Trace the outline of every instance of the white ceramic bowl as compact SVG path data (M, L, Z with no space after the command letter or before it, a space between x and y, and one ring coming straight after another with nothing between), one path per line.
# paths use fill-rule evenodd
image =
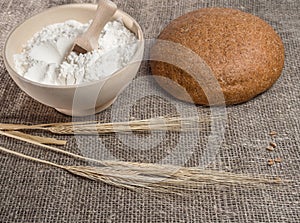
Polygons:
M143 56L144 48L144 40L142 31L139 25L134 19L124 12L119 9L114 16L116 18L122 18L125 25L128 29L135 33L139 40L138 48L132 60L127 66L111 75L107 78L97 81L69 86L56 86L37 83L26 79L16 72L14 62L13 55L21 52L24 45L33 35L44 27L51 24L56 23L63 22L70 19L74 19L80 22L85 23L93 19L97 6L93 4L70 4L51 8L30 18L15 28L10 34L5 44L4 51L4 61L9 74L19 87L31 97L44 104L54 108L63 114L77 116L91 115L101 111L109 107L114 102L117 97L133 79L137 73Z

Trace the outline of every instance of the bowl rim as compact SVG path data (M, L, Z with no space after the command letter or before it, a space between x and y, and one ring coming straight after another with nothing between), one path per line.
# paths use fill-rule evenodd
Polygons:
M42 87L56 89L69 89L81 87L89 86L104 82L113 77L124 71L128 65L141 61L138 58L138 54L140 50L143 50L144 44L144 40L143 31L141 27L137 21L132 17L128 14L122 10L118 8L117 12L132 20L138 28L138 47L135 53L132 58L126 66L116 71L110 75L104 78L98 80L72 85L53 85L36 82L28 79L19 74L15 69L15 67L11 64L9 62L6 55L8 42L11 36L15 31L27 21L36 17L43 13L55 10L59 8L67 8L72 7L79 8L83 7L92 9L96 9L97 4L89 3L73 3L71 4L67 4L56 6L50 8L37 13L33 15L21 22L12 29L8 34L6 38L4 46L3 55L5 66L9 67L21 80L26 82L30 84ZM13 76L8 72L11 77Z

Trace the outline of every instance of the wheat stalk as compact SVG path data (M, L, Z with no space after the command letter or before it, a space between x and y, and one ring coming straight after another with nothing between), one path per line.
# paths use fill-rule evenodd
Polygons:
M81 156L52 146L46 145L39 138L33 137L29 137L29 135L13 131L0 131L0 135L9 137L39 146L51 151L70 156L71 157L100 164L102 166L66 166L39 159L1 147L0 151L4 152L33 161L53 166L67 171L78 176L102 182L119 187L134 190L147 189L154 191L168 193L173 193L181 195L193 191L200 190L202 185L212 184L223 185L233 185L238 184L243 185L254 186L278 183L283 182L279 179L268 179L257 177L253 177L225 172L199 169L194 167L184 167L169 165L115 161L102 161ZM62 124L44 124L33 126L20 126L17 128L15 125L9 126L15 130L21 128L42 129ZM90 124L85 122L78 124L88 128ZM64 123L63 126L73 126L74 123ZM171 118L169 124L177 120ZM148 123L145 119L143 122ZM191 121L190 118L187 122ZM141 124L140 120L138 123Z
M42 144L49 145L57 145L62 146L66 145L67 141L63 140L59 140L54 138L50 138L42 136L37 136L20 132L18 131L8 131L7 133L11 135L11 136L15 136L20 138L21 139L26 139L34 141Z
M89 179L103 182L112 185L133 190L138 190L142 188L160 192L181 194L186 192L199 190L199 186L208 184L229 185L239 184L244 185L253 185L279 183L281 181L277 179L273 180L269 179L256 178L224 172L206 170L190 167L183 167L168 165L164 165L144 163L140 163L116 161L101 161L85 157L34 141L30 139L20 137L7 132L0 131L0 134L6 136L40 146L49 150L73 157L74 158L98 163L102 166L66 166L60 165L47 161L39 159L0 147L1 151L27 159L63 169L73 174Z
M93 162L98 163L104 165L101 161L94 159L82 156L66 151L49 145L44 145L46 144L37 141L31 138L26 138L10 133L12 132L2 131L0 129L0 135L2 135L8 137L25 142L29 143L33 145L36 145L43 148L48 150L51 151L65 155L78 159Z
M95 133L104 134L117 132L121 133L125 133L133 131L137 132L158 131L184 131L201 130L199 124L206 124L210 123L212 119L220 119L220 117L209 118L207 117L197 117L190 117L186 118L178 117L161 117L142 120L135 120L127 122L103 123L99 123L95 121L87 122L54 123L48 124L31 125L9 124L0 124L0 130L6 131L27 130L40 130L49 131L56 134L91 134Z
M137 191L141 189L148 189L156 192L173 193L181 195L193 191L197 191L204 185L233 185L237 184L242 185L251 185L268 184L281 183L281 179L267 179L255 178L231 173L200 169L191 167L181 167L177 166L127 162L117 161L109 161L101 162L106 165L100 167L94 166L66 166L29 156L24 154L1 147L0 146L0 151L26 159L55 167L65 170L75 175L119 187Z

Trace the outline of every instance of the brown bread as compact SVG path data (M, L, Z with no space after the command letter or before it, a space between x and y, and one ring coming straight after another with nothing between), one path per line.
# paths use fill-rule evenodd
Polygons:
M208 66L221 87L227 105L245 102L270 88L274 84L281 74L284 64L284 47L281 39L271 26L261 19L253 15L233 9L219 8L206 8L191 12L172 21L161 33L158 39L169 41L180 44L185 47L190 49L202 58ZM203 89L193 77L187 72L174 65L163 62L155 61L151 62L152 73L159 76L166 77L176 82L175 86L162 80L158 80L159 85L178 99L203 105L208 105L209 103ZM152 49L152 58L156 58L155 54L165 57L170 57L168 50L163 50L155 45ZM190 98L186 96L183 89L185 89L190 96ZM221 104L223 101L218 101L213 104Z

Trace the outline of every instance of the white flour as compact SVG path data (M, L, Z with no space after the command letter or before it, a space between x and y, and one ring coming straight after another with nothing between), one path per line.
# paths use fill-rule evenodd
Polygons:
M71 47L75 38L86 30L90 23L82 24L74 20L70 20L63 23L54 24L43 28L40 32L36 33L28 42L21 54L14 55L15 65L17 72L28 79L36 82L53 85L71 85L98 80L107 77L128 64L136 51L137 47L137 37L132 33L123 25L121 21L115 21L107 23L102 32L98 41L100 48L88 53L78 55L73 52L64 60L65 55Z

